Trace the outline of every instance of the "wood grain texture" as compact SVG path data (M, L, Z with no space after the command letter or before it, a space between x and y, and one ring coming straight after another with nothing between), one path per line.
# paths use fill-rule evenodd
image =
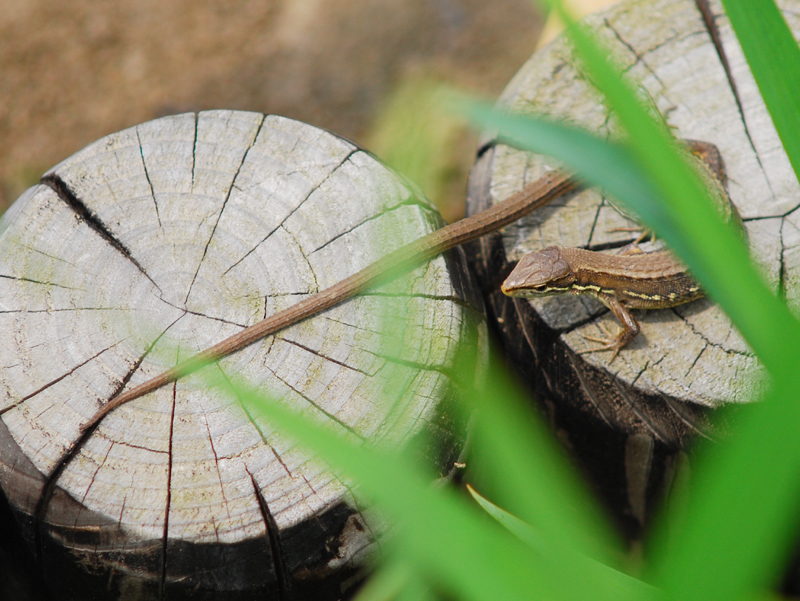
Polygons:
M387 252L440 226L440 217L418 191L354 145L327 132L285 118L233 111L213 111L162 118L103 138L50 170L41 184L27 191L0 221L0 334L7 343L0 348L0 482L25 536L37 550L40 565L51 580L71 583L55 590L60 598L81 598L89 589L110 598L222 598L286 598L288 586L295 598L338 598L341 581L353 574L373 550L383 527L348 481L230 395L205 387L202 374L195 374L116 409L83 438L79 430L108 399L272 313L346 277ZM332 425L345 436L369 445L399 447L431 432L436 442L423 449L424 459L444 475L458 455L462 426L450 411L450 381L461 341L470 340L485 354L485 323L481 303L465 274L463 253L437 258L403 278L230 355L206 371L242 379L311 420Z
M581 336L603 336L599 324L614 333L619 325L602 304L588 297L562 296L527 300L502 297L496 275L525 254L552 245L600 249L620 247L639 235L613 229L636 227L593 188L569 195L476 246L477 267L485 286L494 286L489 301L512 359L557 418L557 422L588 467L625 520L642 522L641 499L645 487L652 500L654 472L659 479L672 470L675 449L685 448L694 437L708 435L704 417L712 407L755 400L766 384L764 372L725 314L707 298L671 309L636 312L643 332L610 363L611 352L579 355L575 353L597 345ZM771 287L798 309L798 205L798 187L721 5L712 2L707 20L693 0L644 0L624 2L587 18L630 78L645 89L677 137L713 142L719 147L729 175L729 192L745 223L753 258ZM561 38L533 56L508 85L499 103L515 111L548 115L612 138L620 133L616 120L580 69L570 46ZM553 160L498 144L487 138L471 176L469 213L479 212L557 166ZM633 436L647 436L657 443L648 453L625 452ZM800 32L797 2L786 2L783 9L794 32ZM641 457L648 469L625 465L634 456ZM609 438L598 451L598 431L606 432Z

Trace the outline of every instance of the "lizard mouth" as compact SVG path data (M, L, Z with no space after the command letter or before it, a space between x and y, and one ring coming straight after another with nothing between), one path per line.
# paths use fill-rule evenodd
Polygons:
M516 287L504 285L500 287L504 294L515 297L526 298L548 296L561 293L565 290L562 288L554 287L544 284L533 286L529 285Z

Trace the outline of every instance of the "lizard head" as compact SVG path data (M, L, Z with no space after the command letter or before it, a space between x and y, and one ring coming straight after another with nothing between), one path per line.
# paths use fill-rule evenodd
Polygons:
M530 253L524 256L500 287L505 295L517 297L530 297L554 295L570 291L572 283L576 280L568 262L563 256L559 247L552 246L534 253Z

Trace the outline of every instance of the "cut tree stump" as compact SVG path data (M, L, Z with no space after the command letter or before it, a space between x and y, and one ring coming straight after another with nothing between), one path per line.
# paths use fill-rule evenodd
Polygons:
M596 188L569 194L472 248L482 285L491 289L487 300L511 359L537 394L596 485L632 537L640 535L659 491L668 485L680 453L696 436L708 436L707 415L716 406L754 401L765 385L764 371L721 309L706 299L670 309L635 312L643 331L611 362L611 353L576 354L597 345L582 336L602 336L601 325L615 333L619 323L603 305L589 297L564 295L533 300L507 298L500 293L498 274L505 274L524 254L554 245L612 251L637 238L639 232L617 230L637 226L615 210ZM629 77L646 91L677 137L712 142L719 147L727 169L729 193L744 220L752 255L770 286L797 308L800 297L800 221L798 185L725 14L717 2L700 7L691 0L644 0L619 4L587 18ZM535 54L508 85L499 103L512 111L550 116L614 139L619 133L617 122L582 71L570 45L562 38ZM477 213L540 177L546 171L560 166L550 158L523 152L487 139L471 174L468 214ZM800 33L800 2L783 2L785 17L795 33Z
M345 478L261 418L255 408L207 384L204 373L242 380L313 421L330 424L346 438L374 446L409 446L443 476L451 471L460 451L465 426L452 409L451 380L460 342L469 341L485 363L486 327L480 296L474 292L461 250L441 256L401 278L238 351L202 371L117 408L82 436L80 431L111 398L255 322L345 278L387 252L441 226L440 216L419 192L369 154L328 132L282 117L235 111L213 111L162 118L103 138L52 169L11 207L0 222L0 463L0 485L52 597L58 599L339 599L376 548L386 525Z

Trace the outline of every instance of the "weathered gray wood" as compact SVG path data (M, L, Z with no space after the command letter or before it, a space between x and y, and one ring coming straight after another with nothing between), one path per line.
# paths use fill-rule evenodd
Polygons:
M649 435L664 449L682 448L697 434L706 431L702 417L709 407L753 401L766 384L762 368L723 312L707 298L673 309L637 313L643 332L611 362L611 352L577 355L578 351L597 346L582 336L602 336L599 324L614 332L619 325L611 313L591 298L563 296L529 300L504 298L498 290L489 300L513 360L556 414L559 427L572 431L565 435L585 456L585 462L624 509L626 516L642 521L641 499L653 464L653 451L629 453L627 436ZM800 204L797 185L730 26L718 3L711 6L721 45L717 49L699 7L691 0L645 0L624 2L587 18L632 80L643 87L678 137L708 141L718 145L727 167L730 195L744 220L753 257L771 288L786 295L793 307L798 308L800 272L796 209ZM502 235L483 245L478 267L488 285L514 260L551 244L605 249L632 240L637 235L612 229L636 226L609 205L599 190L577 192L505 229ZM580 69L570 46L561 38L532 57L508 85L500 104L516 111L548 115L613 138L619 133L618 125ZM518 190L557 165L553 160L488 141L471 177L469 213L476 212ZM612 475L588 423L619 439L602 443L623 467ZM795 31L800 32L796 1L786 14ZM648 469L633 468L628 461L633 456L642 457ZM662 455L659 478L671 469ZM727 57L730 74L719 56Z
M199 373L116 409L82 440L79 430L108 399L264 317L341 280L392 249L441 225L439 216L421 194L355 146L327 132L285 118L233 111L212 111L159 119L103 138L52 169L9 210L0 223L0 393L0 481L26 537L38 549L39 561L61 598L79 598L95 588L110 598L157 598L162 589L178 597L196 588L199 598L279 598L283 576L299 597L329 598L372 550L382 524L370 518L349 482L228 394L206 388ZM422 432L433 430L442 446L427 458L440 473L448 472L457 456L460 426L446 410L459 341L474 340L485 353L485 325L481 306L464 274L461 253L441 257L399 280L230 355L209 371L243 379L314 421L330 423L347 437L371 445L402 446ZM53 497L41 501L51 475Z

